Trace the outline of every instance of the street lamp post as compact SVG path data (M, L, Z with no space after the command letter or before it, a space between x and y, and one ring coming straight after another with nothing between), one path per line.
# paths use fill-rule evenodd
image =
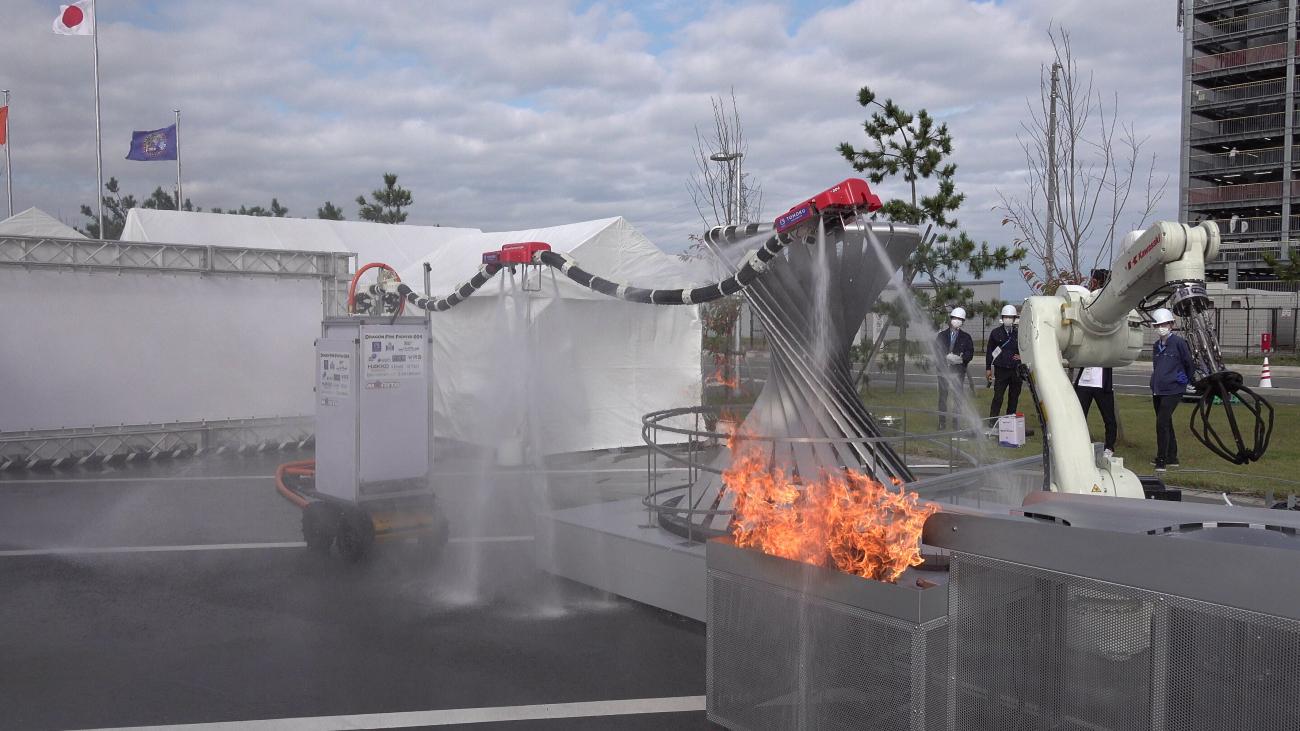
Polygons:
M728 163L729 178L728 183L728 191L732 204L727 206L727 224L740 226L741 222L742 203L740 186L741 182L740 166L743 153L738 152L732 153L722 152L710 156L711 160L721 163ZM742 348L740 323L744 308L742 298L742 306L737 314L737 318L733 326L731 350L735 364L734 376L731 380L732 391L735 396L742 393L740 371L743 353ZM732 217L734 207L734 220Z
M735 163L735 165L728 165L728 196L732 199L726 209L726 225L741 224L741 196L740 185L741 177L739 169L740 163L743 153L731 153L723 152L709 156L712 161L723 163ZM733 207L735 217L733 218Z

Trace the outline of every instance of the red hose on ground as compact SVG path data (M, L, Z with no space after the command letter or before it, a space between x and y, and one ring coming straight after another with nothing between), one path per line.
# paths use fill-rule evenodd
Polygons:
M304 476L310 474L314 474L314 468L315 460L304 460L281 464L277 469L275 477L277 489L287 500L301 508L308 504L308 500L284 484L283 478L285 474Z
M392 273L399 283L401 281L396 272L391 266L383 263L369 263L360 268L354 276L350 285L348 297L348 312L355 315L355 304L354 302L356 286L362 274L373 268L386 269ZM404 312L405 300L403 297L398 312L398 316Z

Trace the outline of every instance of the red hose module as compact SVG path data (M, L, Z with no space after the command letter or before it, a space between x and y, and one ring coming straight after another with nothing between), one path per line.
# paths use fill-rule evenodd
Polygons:
M362 274L369 270L374 268L385 269L392 273L395 279L400 283L400 278L395 269L388 265L383 263L372 262L365 265L358 269L351 282L348 295L348 309L349 313L355 314L355 294L357 284ZM398 314L402 314L405 306L405 299L403 298L399 307Z
M284 483L284 478L286 474L299 476L314 475L315 460L305 460L280 464L275 475L277 489L287 500L301 508L308 504L308 500Z

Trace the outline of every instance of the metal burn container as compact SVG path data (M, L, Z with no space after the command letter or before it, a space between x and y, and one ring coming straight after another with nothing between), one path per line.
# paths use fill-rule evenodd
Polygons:
M892 585L739 548L724 537L707 545L708 718L734 731L802 729L915 729L961 731L1052 729L1086 731L1300 731L1300 517L1295 512L1036 492L1017 510L1000 513L948 509L927 519L921 541L949 553L949 572L907 572ZM917 587L917 575L940 583Z
M938 729L946 727L948 589L943 576L908 570L894 585L737 547L728 536L707 542L707 711L709 719L736 731L785 731L791 729ZM918 576L938 582L923 589L917 583Z

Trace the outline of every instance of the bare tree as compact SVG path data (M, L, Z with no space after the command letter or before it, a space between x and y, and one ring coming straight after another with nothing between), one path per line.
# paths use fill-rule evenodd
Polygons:
M1029 249L1029 262L1020 267L1034 291L1050 291L1060 284L1085 282L1091 269L1112 261L1114 240L1126 230L1143 226L1163 197L1169 176L1157 180L1155 154L1144 155L1143 148L1149 138L1137 134L1134 123L1120 123L1117 94L1108 103L1101 92L1094 90L1093 73L1079 70L1068 31L1058 26L1047 31L1054 50L1054 62L1043 66L1040 75L1040 98L1037 106L1027 102L1029 118L1018 138L1025 156L1027 171L1025 188L1018 196L998 190L1004 224L1016 229L1016 245ZM1052 67L1059 69L1054 150L1051 144ZM1129 206L1135 193L1142 198L1140 210ZM1146 181L1137 179L1146 167ZM1049 193L1055 183L1054 201Z
M743 169L748 149L733 87L729 101L721 96L711 98L714 122L712 133L707 137L696 127L697 143L695 153L698 170L686 184L693 202L706 227L762 220L762 189ZM737 195L739 195L740 221L735 220ZM720 161L714 158L737 156L732 159Z

